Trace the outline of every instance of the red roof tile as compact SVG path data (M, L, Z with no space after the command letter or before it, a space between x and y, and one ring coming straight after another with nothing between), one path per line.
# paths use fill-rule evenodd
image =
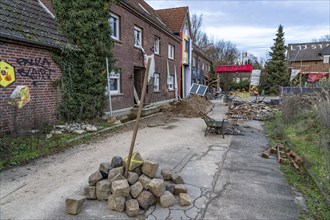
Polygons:
M178 33L180 32L184 22L184 20L188 11L188 7L180 7L178 8L172 8L166 9L156 10L156 12L158 15L167 26L171 29L173 33Z

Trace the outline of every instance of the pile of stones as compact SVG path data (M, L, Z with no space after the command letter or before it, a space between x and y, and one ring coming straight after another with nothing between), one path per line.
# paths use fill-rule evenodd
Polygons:
M107 201L108 207L111 210L121 212L125 211L128 216L133 217L143 214L151 206L158 202L162 207L169 207L178 203L182 206L188 206L192 204L190 196L187 193L187 189L181 176L176 173L166 169L162 169L159 175L158 170L159 164L152 161L142 161L138 163L131 162L130 170L126 179L124 176L126 166L122 157L114 156L111 162L100 163L99 170L90 175L88 181L88 186L85 187L84 192L85 196L75 196L66 199L66 212L70 214L80 214L83 204L86 199L103 201Z

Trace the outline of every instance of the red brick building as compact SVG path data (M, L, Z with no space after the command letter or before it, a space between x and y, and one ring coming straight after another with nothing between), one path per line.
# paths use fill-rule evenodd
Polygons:
M56 120L55 113L55 109L58 98L58 93L52 83L61 76L61 72L57 65L53 62L51 52L60 48L69 41L58 33L53 14L40 1L32 0L13 0L11 1L1 1L0 4L0 67L0 133L4 131L14 130L18 131L36 128L46 123L50 123ZM29 88L30 92L30 101L20 109L8 103L10 96L17 86L25 86ZM6 77L10 66L16 69L11 72L10 77Z
M111 81L112 105L114 110L118 112L128 110L136 104L140 98L142 86L143 78L145 71L142 52L140 47L144 48L147 55L155 54L155 71L152 78L149 81L146 94L145 103L156 103L169 101L175 99L175 73L179 74L180 70L180 41L179 37L175 36L156 14L154 9L142 0L130 0L128 1L119 1L118 4L110 6L110 24L112 31L112 36L115 42L113 53L116 60L116 66L120 69L117 71L113 71L111 75ZM137 94L135 95L134 89Z

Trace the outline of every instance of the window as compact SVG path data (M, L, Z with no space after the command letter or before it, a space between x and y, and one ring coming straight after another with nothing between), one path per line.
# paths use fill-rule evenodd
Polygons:
M174 46L169 44L168 47L168 58L170 59L174 59Z
M154 39L154 53L159 55L160 53L160 38L156 37Z
M330 55L324 55L323 63L330 63Z
M159 74L158 73L154 73L154 91L159 91Z
M142 30L139 28L135 26L134 29L134 46L139 47L139 48L142 47Z
M192 63L193 67L196 67L196 57L194 55L193 58Z
M169 77L168 75L168 82L167 80L168 90L174 90L174 76L170 75Z
M110 16L109 20L111 31L111 35L113 39L119 40L119 17L111 13L110 12Z
M112 71L110 74L110 93L113 94L120 94L120 73Z
M184 51L187 52L189 51L189 41L185 40L185 46Z
M202 70L204 70L204 61L202 64Z

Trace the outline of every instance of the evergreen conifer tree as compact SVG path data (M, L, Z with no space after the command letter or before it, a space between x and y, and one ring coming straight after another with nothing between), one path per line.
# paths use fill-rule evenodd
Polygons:
M287 71L286 58L286 52L287 48L285 45L284 33L282 24L278 28L274 44L271 48L269 54L271 58L266 64L266 67L265 67L267 74L262 82L262 89L264 89L266 94L278 94L278 90L279 86L288 86L290 77Z

